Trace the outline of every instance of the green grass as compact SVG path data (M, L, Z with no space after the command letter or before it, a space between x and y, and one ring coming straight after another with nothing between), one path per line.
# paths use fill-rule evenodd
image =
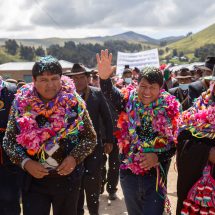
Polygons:
M22 59L20 59L20 56L18 54L13 56L13 55L8 54L3 47L0 47L0 64L8 62L12 62L25 61Z
M169 45L167 46L171 49L177 49L177 51L183 51L185 54L192 53L194 52L196 48L198 48L207 44L215 44L215 23L207 28L195 34L181 40L176 42Z

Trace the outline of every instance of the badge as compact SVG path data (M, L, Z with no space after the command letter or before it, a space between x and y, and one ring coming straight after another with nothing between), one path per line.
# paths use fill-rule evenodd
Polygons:
M0 108L1 110L4 106L4 102L0 100Z

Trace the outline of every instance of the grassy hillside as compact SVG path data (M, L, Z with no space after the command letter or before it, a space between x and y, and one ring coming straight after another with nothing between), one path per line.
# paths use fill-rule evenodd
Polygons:
M0 47L0 64L7 62L25 61L21 59L20 59L19 55L14 55L16 56L10 55L8 54L3 47Z
M171 49L177 49L178 51L182 51L185 53L192 53L196 50L195 49L205 45L206 44L211 44L211 43L215 44L215 23L207 28L197 33L169 45L167 46Z

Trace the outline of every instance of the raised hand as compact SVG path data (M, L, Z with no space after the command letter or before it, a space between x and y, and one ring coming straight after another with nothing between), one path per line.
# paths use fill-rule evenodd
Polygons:
M112 53L109 54L108 51L108 49L104 50L106 51L102 50L101 51L100 57L99 54L96 54L97 63L98 67L98 73L101 79L105 80L109 78L111 76L112 72L111 62L112 60Z

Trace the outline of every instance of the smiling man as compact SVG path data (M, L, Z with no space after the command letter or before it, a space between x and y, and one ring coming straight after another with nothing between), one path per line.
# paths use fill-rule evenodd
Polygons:
M175 153L175 143L177 136L180 104L175 99L175 97L161 89L163 82L163 77L161 71L155 68L146 68L139 75L137 89L129 87L121 93L112 85L110 78L112 72L111 65L112 55L108 53L108 50L102 51L100 57L97 53L98 71L100 78L101 89L106 97L111 101L115 108L120 114L118 124L119 132L115 135L117 136L121 162L120 169L120 180L124 196L127 209L129 215L135 215L148 214L159 215L163 213L164 209L164 199L166 198L165 185L164 181L166 176L162 175L162 170L165 174L170 157ZM158 182L156 187L156 178ZM162 179L164 183L161 183Z
M57 59L47 55L34 64L32 71L33 79L33 84L29 84L22 87L18 92L13 103L8 125L4 139L3 146L11 161L20 166L26 171L22 195L23 205L23 215L36 215L40 209L38 214L49 215L52 203L54 215L76 215L79 192L79 188L83 171L83 166L82 162L93 150L96 144L96 135L84 103L80 96L76 93L74 85L71 80L62 77L62 69Z

